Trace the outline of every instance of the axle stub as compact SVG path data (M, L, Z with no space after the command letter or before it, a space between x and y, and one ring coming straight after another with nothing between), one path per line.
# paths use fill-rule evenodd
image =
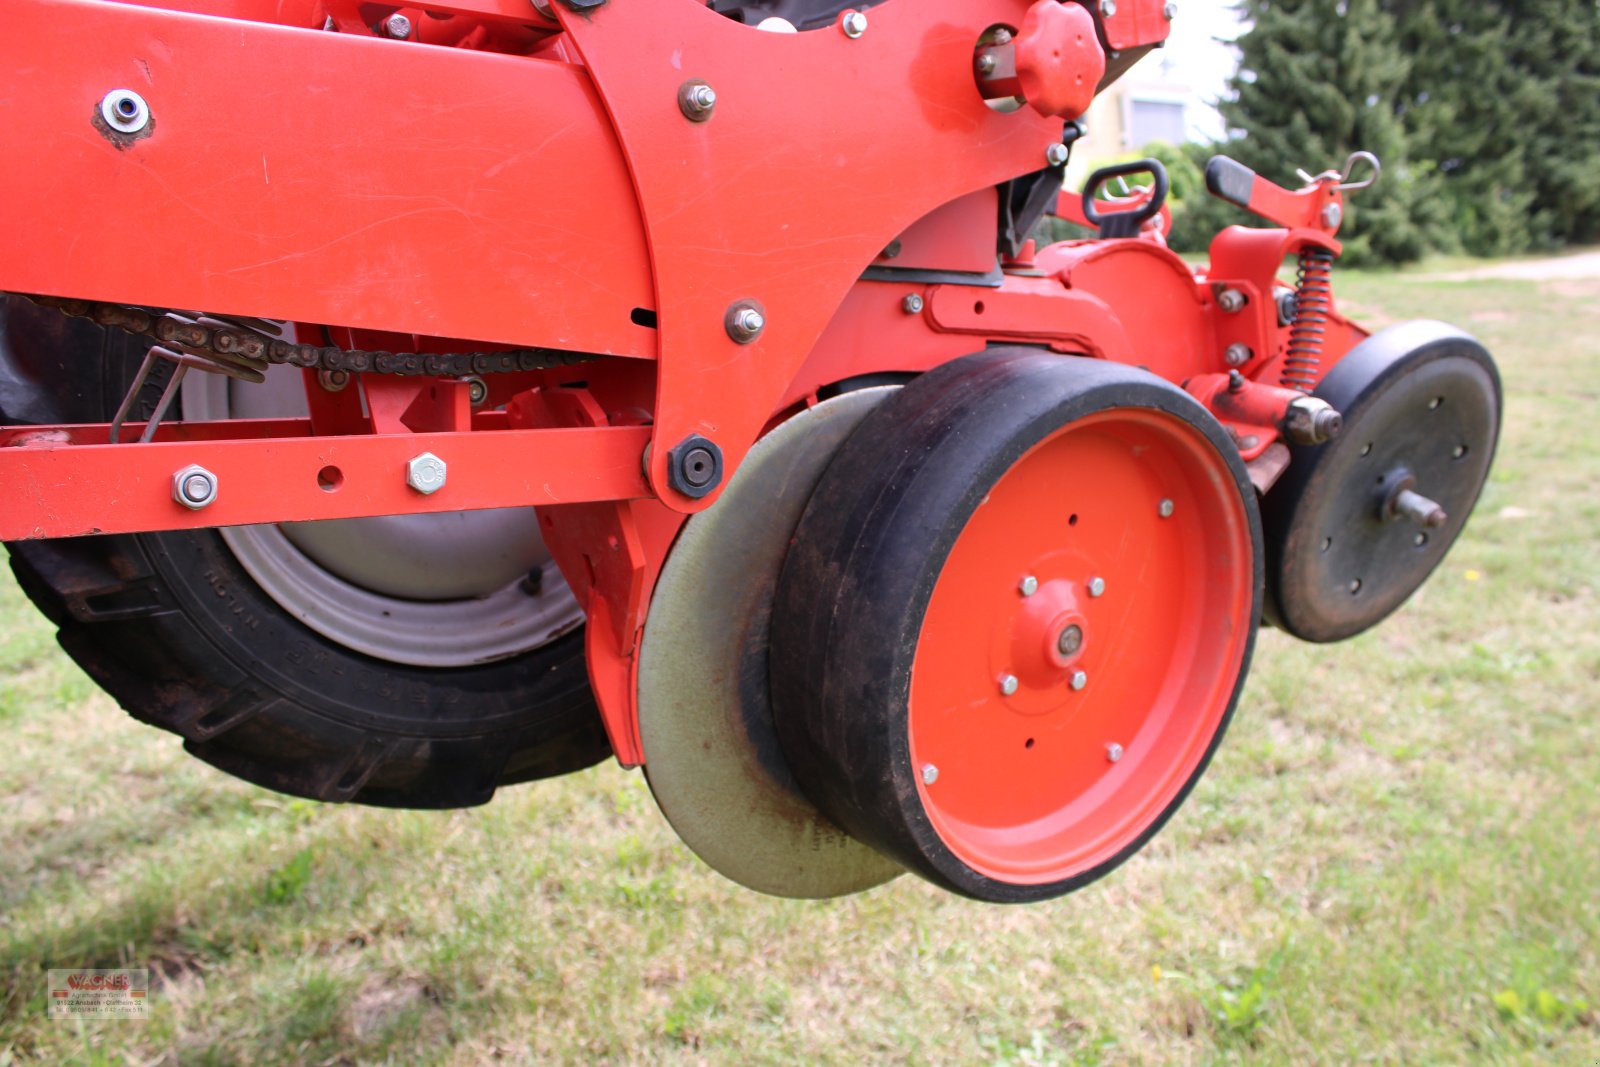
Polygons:
M1421 320L1389 327L1357 345L1323 379L1314 393L1344 415L1342 433L1328 444L1294 447L1288 471L1266 496L1262 506L1267 556L1267 619L1305 641L1330 642L1353 636L1389 616L1422 584L1448 551L1478 499L1493 457L1501 418L1501 384L1493 359L1476 339L1443 323Z
M1220 425L1186 393L1136 368L1021 348L995 348L931 370L868 413L823 475L796 530L774 601L770 686L778 732L790 768L816 806L855 836L935 883L977 899L1016 902L1051 898L1100 877L1132 854L1172 815L1204 769L1229 720L1247 668L1261 602L1260 527L1247 473Z

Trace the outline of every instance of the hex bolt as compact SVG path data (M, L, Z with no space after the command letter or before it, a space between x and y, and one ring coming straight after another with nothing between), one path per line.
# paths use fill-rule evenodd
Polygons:
M858 39L867 31L868 23L865 14L859 11L849 11L844 14L840 24L843 32L848 38Z
M1064 166L1069 159L1070 151L1066 145L1058 142L1048 146L1045 153L1047 162L1049 166L1058 168Z
M978 56L976 62L976 68L979 73L985 75L993 74L997 67L997 61L995 56L991 53L986 52Z
M717 102L717 94L711 85L701 80L690 80L679 87L678 98L679 107L685 117L694 122L704 122L710 119Z
M1217 295L1217 303L1221 310L1232 315L1242 310L1247 303L1247 299L1242 291L1231 288L1226 288Z
M191 510L199 510L208 506L216 500L218 493L218 480L216 475L201 466L192 464L181 469L174 474L172 484L172 494L175 502Z
M1017 692L1019 685L1019 680L1014 674L1007 673L1001 675L998 680L1000 692L1005 696L1011 696Z
M1085 671L1081 670L1077 670L1072 675L1070 681L1071 688L1075 691L1080 691L1084 689L1088 682L1088 677Z
M1175 508L1174 502L1168 498L1163 498L1158 505L1158 514L1163 519L1171 517Z
M1057 648L1060 654L1064 656L1071 656L1075 654L1082 648L1083 638L1083 632L1080 626L1073 624L1063 629L1058 637Z
M151 111L141 95L131 89L116 89L107 93L101 100L99 109L101 117L111 129L126 134L139 133L147 127L151 120Z
M469 404L474 407L480 406L488 399L489 387L483 378L475 376L469 376L464 379L468 389Z
M387 36L394 39L408 39L412 32L412 22L406 15L396 13L389 16L383 20L381 24L382 32Z
M1088 590L1090 597L1097 598L1104 594L1106 586L1104 579L1098 576L1090 577L1088 584Z
M1286 411L1283 427L1292 444L1311 445L1321 444L1337 436L1342 429L1342 415L1325 401L1315 397L1303 396L1292 401Z
M731 305L725 316L725 329L731 339L740 344L748 344L756 340L763 331L766 324L765 317L758 305L751 301L742 301Z
M1227 346L1224 353L1224 361L1228 367L1237 367L1249 362L1253 356L1253 352L1249 346L1241 342L1236 342Z
M921 767L921 777L924 784L931 785L935 783L939 776L939 770L934 764L926 763Z
M1164 18L1169 21L1174 20L1178 12L1178 5L1170 0L1164 6L1162 12Z
M430 495L443 487L446 481L447 469L445 462L432 453L424 452L408 461L406 469L406 484L415 491L424 495Z
M1099 7L1100 13L1107 18L1113 17L1117 11L1117 5L1115 0L1100 0Z
M1108 761L1112 763L1119 762L1124 754L1124 749L1120 744L1113 742L1106 745L1106 753Z
M1329 203L1321 210L1320 220L1326 229L1337 229L1342 221L1342 207L1336 203Z
M1023 597L1031 597L1038 589L1038 581L1036 577L1032 575L1028 575L1023 578L1019 584L1019 591Z
M902 308L905 313L914 315L919 314L923 311L925 305L924 298L919 294L916 293L906 294L902 301Z

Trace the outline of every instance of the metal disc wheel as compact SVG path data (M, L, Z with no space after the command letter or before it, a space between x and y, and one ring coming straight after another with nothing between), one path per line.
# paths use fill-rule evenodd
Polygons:
M18 542L7 546L21 588L57 624L62 648L133 716L181 735L191 753L229 773L275 790L320 799L406 807L454 807L485 802L500 785L570 772L597 762L611 752L586 682L579 610L554 567L541 567L542 582L530 578L545 558L528 512L504 511ZM0 300L0 423L104 422L117 408L149 343L10 298ZM298 371L277 367L265 385L233 387L213 375L192 375L183 396L185 419L295 414L303 399ZM141 393L132 417L146 417L169 372L163 365Z
M1330 370L1315 392L1343 414L1342 433L1326 445L1295 448L1288 471L1262 502L1267 560L1267 616L1273 623L1308 642L1342 641L1376 624L1401 606L1441 562L1466 523L1488 475L1498 437L1502 404L1500 378L1489 353L1472 337L1440 322L1416 321L1393 326L1363 341Z
M677 538L656 585L641 646L638 676L639 721L649 783L660 807L681 838L714 869L745 886L774 895L803 898L831 897L868 889L903 873L899 865L846 834L805 798L783 760L775 730L768 691L768 636L774 589L792 534L814 486L838 447L869 411L895 391L891 386L845 392L798 413L764 436L749 453L715 507L691 517Z
M1253 492L1237 453L1213 419L1180 390L1135 368L1020 349L991 349L923 375L868 415L824 475L802 518L780 581L774 613L771 683L780 738L797 778L819 807L855 835L942 886L987 901L1027 901L1056 896L1102 875L1132 854L1170 817L1200 776L1226 727L1245 678L1260 607L1260 533Z

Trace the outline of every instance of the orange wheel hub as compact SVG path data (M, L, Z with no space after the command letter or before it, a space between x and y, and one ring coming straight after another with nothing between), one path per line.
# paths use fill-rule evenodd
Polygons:
M970 518L941 570L923 621L911 681L909 719L911 752L923 804L941 839L965 864L995 879L1028 883L1053 882L1092 869L1136 843L1193 777L1223 724L1253 631L1254 592L1249 566L1217 572L1214 561L1250 559L1250 523L1221 458L1202 434L1169 413L1135 408L1092 414L1049 436L1007 471Z

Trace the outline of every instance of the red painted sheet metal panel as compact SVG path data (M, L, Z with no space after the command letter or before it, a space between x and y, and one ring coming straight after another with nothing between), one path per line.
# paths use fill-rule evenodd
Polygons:
M9 162L0 171L0 289L641 356L654 355L655 332L630 320L634 307L654 307L650 270L632 187L607 120L583 71L568 64L75 0L9 0L0 45L0 151ZM154 117L147 136L117 140L95 123L100 97L115 88L131 88L147 99Z

